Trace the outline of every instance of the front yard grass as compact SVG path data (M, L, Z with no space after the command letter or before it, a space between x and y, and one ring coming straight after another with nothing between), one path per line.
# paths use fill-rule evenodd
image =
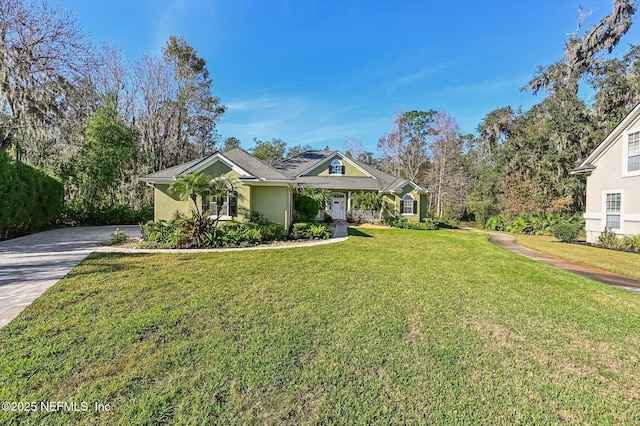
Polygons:
M640 297L536 262L491 245L484 234L452 230L433 232L358 228L346 243L280 250L197 254L93 254L0 332L0 401L66 401L90 404L87 411L0 412L0 424L159 424L244 424L249 423L288 424L312 423L359 424L419 423L430 424L638 424L640 420ZM109 404L110 411L95 412L94 403Z
M555 256L608 271L640 280L640 254L636 253L630 253L583 245L563 243L550 236L516 235L519 244L526 247Z

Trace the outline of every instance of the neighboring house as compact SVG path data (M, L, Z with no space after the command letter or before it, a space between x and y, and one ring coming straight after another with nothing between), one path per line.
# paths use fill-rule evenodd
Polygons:
M631 235L640 234L640 104L638 104L606 138L584 161L578 168L573 170L572 174L587 174L586 209L584 216L586 224L586 234L587 242L597 243L598 237L605 228L609 228L619 235Z
M225 199L222 207L221 220L233 219L242 220L253 211L260 212L271 220L289 226L294 219L293 194L296 188L307 186L331 190L331 200L325 211L335 219L347 219L347 214L353 207L353 196L356 191L373 191L383 194L389 214L403 216L412 221L419 221L427 216L428 204L428 194L426 190L411 181L393 176L347 157L338 151L308 151L271 166L238 147L228 151L215 153L207 157L186 163L144 176L140 180L154 187L154 220L168 220L174 217L176 212L188 213L193 206L193 202L180 200L177 196L169 196L168 190L172 183L182 176L197 171L214 176L223 175L238 183ZM211 201L198 199L199 207L216 206Z

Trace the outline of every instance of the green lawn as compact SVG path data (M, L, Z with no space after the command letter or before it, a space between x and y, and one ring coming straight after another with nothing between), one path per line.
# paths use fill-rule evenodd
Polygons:
M70 422L122 424L229 424L264 423L271 424L348 423L371 424L410 423L439 424L640 424L640 297L514 255L487 242L487 235L463 231L423 231L360 229L346 242L309 248L202 254L164 254L142 255L94 254L0 332L0 401L67 401L91 404L86 412L0 412L1 424L66 424ZM111 412L95 412L93 403L109 404Z
M532 249L566 259L630 277L640 280L640 254L617 251L583 245L563 243L550 236L516 235L519 244Z

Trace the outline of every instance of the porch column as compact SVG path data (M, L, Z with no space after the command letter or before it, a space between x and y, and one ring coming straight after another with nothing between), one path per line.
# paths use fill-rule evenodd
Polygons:
M352 192L350 191L348 191L347 206L347 211L348 213L351 209L351 205L352 199L351 200L352 194Z

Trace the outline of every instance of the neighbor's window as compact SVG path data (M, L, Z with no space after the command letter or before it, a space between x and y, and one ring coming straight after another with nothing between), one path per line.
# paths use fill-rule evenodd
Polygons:
M413 197L413 196L409 194L405 194L402 199L401 202L401 214L412 214L410 215L416 214L417 206L417 202Z
M628 144L628 172L636 171L640 171L640 132L636 132L629 135Z
M229 194L229 195L222 197L222 204L220 207L220 217L229 216L237 216L237 198L233 194ZM211 200L209 208L210 208L210 215L218 216L218 201L217 197L213 197Z
M612 193L610 194L606 194L606 227L613 229L620 229L621 198L621 193Z
M343 166L341 161L337 159L334 159L331 163L329 167L329 174L331 174L344 175L345 171L345 167Z

